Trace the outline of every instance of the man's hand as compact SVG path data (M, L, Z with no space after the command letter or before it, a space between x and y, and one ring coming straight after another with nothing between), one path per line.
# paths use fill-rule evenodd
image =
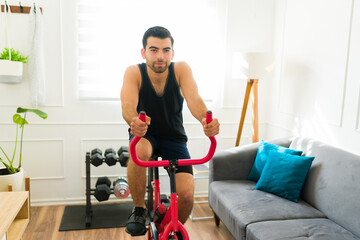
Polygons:
M146 133L148 128L148 125L150 125L151 119L149 116L146 116L146 118L145 122L144 122L138 118L140 117L134 117L131 122L130 127L131 131L130 131L132 135L139 137L143 137Z
M201 122L202 122L204 132L206 136L211 137L215 136L215 135L219 134L220 126L220 124L217 118L215 118L209 123L206 122L206 118L203 118Z

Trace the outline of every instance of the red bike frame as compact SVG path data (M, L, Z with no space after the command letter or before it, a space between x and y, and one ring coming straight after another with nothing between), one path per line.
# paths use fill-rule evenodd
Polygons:
M189 240L188 234L182 223L178 219L177 195L175 188L175 170L176 166L192 165L196 165L205 163L209 161L214 155L217 143L215 137L209 137L211 143L209 151L205 157L200 159L185 159L173 160L151 161L144 161L140 160L137 156L136 149L136 144L140 141L141 137L135 136L131 142L129 148L131 157L134 163L142 167L169 167L169 172L171 187L170 204L171 204L164 217L160 224L155 224L153 221L151 224L156 226L156 229L159 235L159 239L168 240L169 232L176 232L180 231L182 235L184 240ZM154 212L160 204L160 195L159 180L155 180L154 185L155 196L154 207ZM208 124L212 121L212 114L209 110L206 115L206 120ZM145 112L140 112L139 117L140 120L145 121L146 117Z

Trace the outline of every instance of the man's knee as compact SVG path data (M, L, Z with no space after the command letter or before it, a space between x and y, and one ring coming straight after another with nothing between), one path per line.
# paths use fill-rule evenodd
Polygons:
M180 201L184 204L189 205L187 204L192 204L194 199L194 195L193 191L189 189L190 190L185 190L178 193L179 198L179 202Z
M151 158L153 151L151 143L146 139L144 138L143 137L137 145L136 148L136 152L139 159L143 161L147 161Z
M181 172L176 174L176 187L177 193L179 197L179 201L180 201L183 203L191 204L193 202L194 188L194 183L192 174L186 173Z

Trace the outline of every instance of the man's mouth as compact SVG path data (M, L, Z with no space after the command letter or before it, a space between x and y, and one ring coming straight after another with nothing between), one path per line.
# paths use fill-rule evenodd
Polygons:
M155 65L158 66L163 66L164 64L164 62L156 62Z

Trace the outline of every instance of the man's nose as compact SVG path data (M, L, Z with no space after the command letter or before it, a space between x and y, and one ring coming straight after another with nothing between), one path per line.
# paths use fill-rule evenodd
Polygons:
M157 55L157 59L163 59L164 55L162 51L158 51Z

